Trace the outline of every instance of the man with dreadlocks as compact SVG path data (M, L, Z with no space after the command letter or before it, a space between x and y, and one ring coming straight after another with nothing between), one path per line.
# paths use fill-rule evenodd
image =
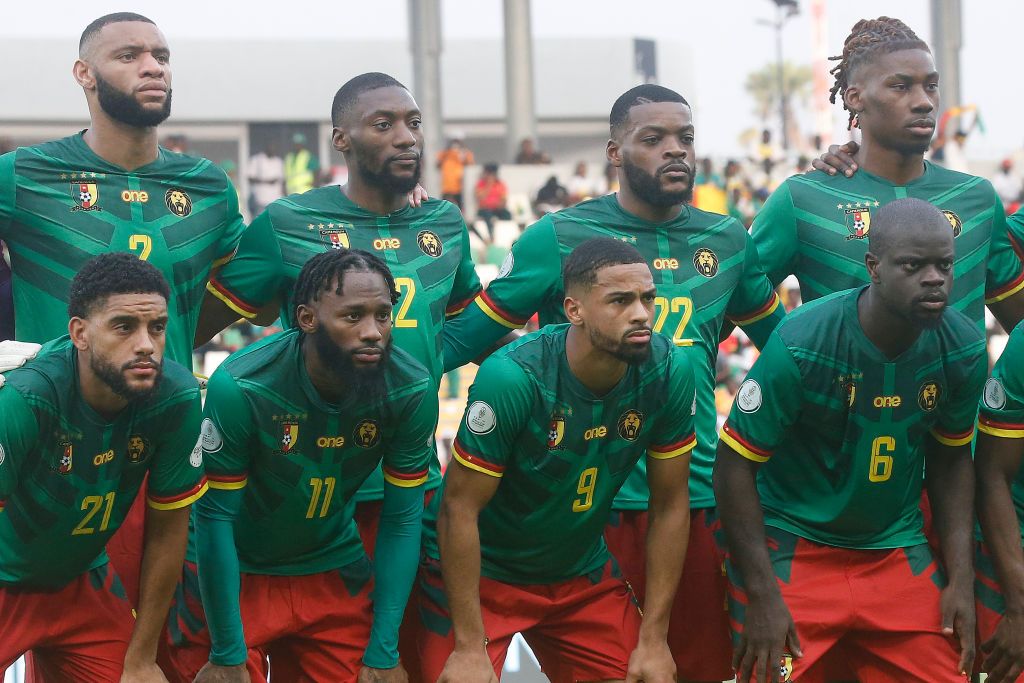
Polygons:
M831 101L839 97L850 116L850 126L861 128L862 142L854 157L858 170L853 176L818 171L791 177L772 194L753 223L752 234L762 262L774 285L792 273L799 279L804 303L834 292L867 283L862 265L873 214L883 205L898 198L915 197L934 203L949 220L956 247L955 280L950 304L983 327L985 303L1007 330L1024 318L1024 274L1018 245L1009 238L1001 202L988 180L953 171L923 160L932 139L939 107L939 78L929 47L902 21L887 17L856 22L835 67Z
M428 371L408 353L391 345L392 314L399 292L385 262L368 252L344 249L327 251L310 259L297 276L292 314L297 326L232 355L218 368L209 381L201 441L210 483L206 506L196 511L195 542L186 576L198 577L198 586L187 581L178 593L172 619L173 657L180 672L197 681L266 680L265 656L277 680L354 681L361 671L372 681L404 681L397 653L398 629L417 568L423 498L437 409L436 388ZM351 502L361 484L383 461L384 492L376 561L372 568L356 528Z

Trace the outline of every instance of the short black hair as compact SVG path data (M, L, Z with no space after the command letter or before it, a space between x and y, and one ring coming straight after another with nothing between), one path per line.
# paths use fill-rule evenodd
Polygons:
M155 22L143 15L132 12L115 12L97 18L86 27L80 37L79 52L81 57L86 44L93 39L106 25L123 22L142 22L151 24L155 26Z
M408 90L401 82L389 75L378 72L370 72L356 76L345 83L337 92L332 103L331 118L333 127L341 127L343 119L351 110L359 96L366 92L386 87L397 87Z
M899 240L900 235L907 233L910 228L927 228L952 231L952 226L949 219L942 211L929 202L915 198L901 198L888 203L876 210L872 210L868 234L868 251L876 256L880 257L894 244Z
M690 106L686 99L678 93L668 88L654 84L643 84L634 87L622 94L614 103L609 116L610 134L614 137L617 131L628 119L630 109L635 106L648 103L675 102Z
M121 294L158 294L169 302L170 292L168 284L162 273L150 263L140 259L134 254L127 252L108 252L90 259L83 265L73 279L70 288L68 304L68 317L86 318L105 303L109 296Z
M392 305L398 301L399 295L393 275L383 260L367 251L355 249L332 249L315 256L307 261L300 273L295 284L293 298L293 312L297 312L298 305L309 305L320 299L321 294L329 290L334 282L337 282L335 293L341 295L343 290L345 273L351 271L380 273L388 286Z
M646 263L642 254L633 246L619 239L608 237L600 237L587 240L579 244L570 254L563 267L563 285L566 292L582 286L588 290L597 282L597 274L600 269L610 266L626 264Z

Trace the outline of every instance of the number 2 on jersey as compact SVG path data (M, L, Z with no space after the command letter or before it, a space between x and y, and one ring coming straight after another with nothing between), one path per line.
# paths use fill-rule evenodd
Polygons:
M572 508L574 512L584 512L592 507L594 492L598 470L595 466L586 469L581 473L577 489L577 493L580 497L574 500Z
M415 282L412 278L404 277L395 278L395 283L400 295L398 311L394 318L394 325L398 328L415 328L418 324L417 320L406 318L408 312L416 293L416 287Z
M136 252L140 260L147 260L152 250L152 239L149 235L141 234L134 234L129 237L129 250Z
M893 456L888 454L895 451L896 446L896 442L894 438L890 436L879 436L873 440L871 448L871 456L869 474L869 481L876 483L887 481L891 477L893 462Z
M71 533L75 535L84 535L93 534L97 529L93 526L89 526L100 510L105 509L97 531L104 532L108 529L116 492L110 492L102 496L98 495L86 496L83 500L80 509L86 513L84 517Z
M653 328L653 332L660 333L664 327L670 314L683 313L673 335L673 340L677 341L684 338L685 329L691 319L693 311L693 303L690 297L674 297L670 300L666 297L655 297L656 316Z
M327 477L322 479L317 477L310 478L309 484L312 488L311 498L306 515L306 519L313 519L317 514L317 508L320 507L319 514L320 519L326 517L329 508L332 500L336 481L334 477ZM322 493L322 505L319 505Z

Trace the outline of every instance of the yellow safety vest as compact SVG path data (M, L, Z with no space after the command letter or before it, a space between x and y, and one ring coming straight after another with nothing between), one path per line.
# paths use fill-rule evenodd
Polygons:
M309 168L311 156L309 150L303 149L297 153L293 152L286 155L284 172L286 189L289 194L302 193L309 191L313 188L315 180L314 172Z

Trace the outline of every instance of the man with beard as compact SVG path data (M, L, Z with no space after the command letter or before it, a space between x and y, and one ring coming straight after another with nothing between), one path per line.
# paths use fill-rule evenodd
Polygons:
M954 239L945 214L920 199L898 199L875 211L865 261L869 285L827 296L798 309L777 328L739 390L719 444L714 483L729 553L730 605L735 626L737 681L826 680L826 656L840 648L858 680L963 681L974 659L975 621L971 564L974 475L970 453L977 403L988 370L984 336L970 318L946 305L953 287ZM943 558L939 564L926 541L919 502L924 484L928 491Z
M186 565L186 582L178 593L171 635L178 641L171 651L179 672L196 681L266 681L266 657L276 680L347 681L405 681L397 651L398 629L418 565L423 497L437 412L436 388L428 371L407 352L391 347L392 312L400 294L384 261L365 251L342 249L316 255L305 264L296 280L292 317L298 326L233 354L210 377L201 442L210 479L210 493L195 517L195 554ZM384 491L375 565L371 567L353 519L351 502L361 483L383 463Z
M128 253L109 253L86 262L70 284L68 336L52 341L27 365L0 377L0 631L0 671L31 649L36 672L47 681L165 681L155 662L158 641L184 556L190 504L207 490L197 438L201 420L200 389L188 369L164 358L170 289L158 269ZM142 560L141 585L136 620L117 573L109 566L103 547L125 518L148 472L145 548Z
M526 230L513 248L495 280L462 313L445 325L445 364L447 370L474 359L510 328L520 327L538 310L541 325L564 322L561 268L565 257L579 244L598 235L613 236L638 248L655 274L658 294L653 330L671 336L677 345L694 345L705 355L696 366L698 443L692 458L690 485L691 523L689 552L672 617L669 640L682 681L720 681L732 677L728 617L724 607L726 585L712 532L716 523L710 477L716 443L715 366L720 331L725 320L743 325L752 339L760 345L785 313L759 265L753 244L742 225L733 218L701 211L687 203L692 195L695 159L693 115L684 97L659 85L640 85L621 95L611 108L607 157L619 176L619 193L602 197L550 214ZM610 548L641 600L645 590L644 547L647 525L648 491L642 459L615 499L606 535Z
M236 257L210 281L197 341L204 341L240 316L255 320L260 309L271 312L263 320L272 321L278 309L286 325L295 326L294 312L280 306L289 300L300 270L311 257L325 251L355 248L378 253L392 270L401 298L394 317L395 343L427 367L438 387L442 378L441 331L446 315L456 314L481 290L470 253L468 234L459 208L444 200L427 200L417 207L410 206L407 194L415 188L420 176L423 142L420 112L410 92L394 78L382 73L365 73L350 80L337 91L332 108L334 147L343 154L350 171L348 185L323 187L275 201L247 228ZM362 536L371 554L383 491L383 477L378 469L356 495L358 519ZM439 466L434 457L427 489L434 490L440 481Z
M193 342L205 285L212 267L231 256L245 225L238 210L237 192L223 171L207 160L173 153L158 147L158 125L170 115L171 91L170 51L163 35L149 18L125 11L97 18L83 31L73 75L84 90L91 118L89 129L63 139L16 150L0 157L0 236L10 252L17 341L43 343L64 333L70 280L88 258L111 250L129 251L154 265L170 283L166 356L191 368ZM122 577L131 600L137 599L143 510L141 500L109 547L111 560Z
M453 461L427 513L419 611L423 624L418 652L423 663L422 680L450 683L495 683L513 636L521 631L552 681L642 680L651 683L675 681L675 665L666 640L672 601L680 576L687 539L689 454L695 443L693 416L695 397L691 349L677 349L670 338L653 333L656 291L651 271L639 250L617 239L604 237L582 242L566 260L564 312L569 324L548 326L497 351L483 363L469 394L469 404L453 448ZM636 601L601 536L615 495L645 453L651 502L643 622Z

